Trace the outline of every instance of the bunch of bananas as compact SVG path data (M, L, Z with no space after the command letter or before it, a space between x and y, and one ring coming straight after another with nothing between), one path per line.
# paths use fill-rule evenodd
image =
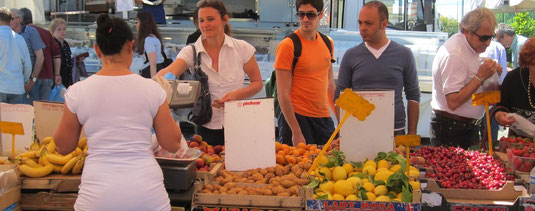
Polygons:
M81 174L87 152L87 139L83 138L79 141L76 149L67 155L60 155L56 150L56 145L52 137L47 137L42 140L42 143L34 142L30 147L28 152L22 153L15 157L15 163L17 163L20 170L23 174L29 177L43 177L53 172L57 173L66 174L70 173L75 174Z

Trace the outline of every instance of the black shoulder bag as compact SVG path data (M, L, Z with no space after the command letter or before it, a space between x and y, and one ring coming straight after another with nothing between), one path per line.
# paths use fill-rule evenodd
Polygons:
M162 69L170 65L173 61L172 59L168 58L162 48L161 53L162 54L164 61L161 63L157 64L156 71L157 72L158 72ZM141 70L141 75L146 78L151 78L150 73L150 65ZM146 51L144 54L146 59L144 63L145 64L149 62L149 61Z
M201 85L201 91L200 95L194 105L193 109L189 115L188 114L188 119L197 125L202 125L207 123L211 121L212 114L211 99L208 82L208 76L202 71L200 67L201 61L201 57L200 53L197 54L194 44L190 44L193 50L193 54L194 66L193 71L191 72L193 80L199 81Z

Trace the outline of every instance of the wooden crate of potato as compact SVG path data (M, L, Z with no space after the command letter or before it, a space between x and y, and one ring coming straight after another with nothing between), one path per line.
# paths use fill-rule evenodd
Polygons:
M306 189L302 187L310 182L306 177L305 164L290 164L283 167L279 165L272 167L260 169L253 169L242 172L231 172L224 170L220 170L214 180L210 179L195 184L195 191L193 200L193 204L200 206L229 206L252 207L258 207L278 209L283 208L292 208L302 209L304 208Z

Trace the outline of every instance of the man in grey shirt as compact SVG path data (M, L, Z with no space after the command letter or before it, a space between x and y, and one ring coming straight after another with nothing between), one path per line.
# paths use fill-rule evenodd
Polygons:
M22 24L23 13L18 9L12 8L11 12L13 19L10 24L11 29L16 32L24 38L28 47L28 51L29 51L33 69L29 82L25 87L27 95L24 99L24 103L28 104L33 105L33 98L29 98L30 94L28 93L36 82L41 71L43 64L44 60L44 56L43 49L46 47L39 34L37 30L33 27Z
M347 50L342 59L339 71L337 83L337 89L342 90L349 88L354 90L377 89L387 89L395 91L395 112L394 135L416 134L419 115L419 110L420 92L414 58L412 52L408 48L386 38L386 29L388 22L388 11L385 5L378 1L370 1L364 5L360 12L358 21L360 33L364 41L363 43ZM408 128L406 132L405 111L402 96L403 89L405 93L408 102L407 104Z

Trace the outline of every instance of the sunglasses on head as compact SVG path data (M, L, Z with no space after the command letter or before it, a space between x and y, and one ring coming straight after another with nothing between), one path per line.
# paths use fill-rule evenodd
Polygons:
M296 15L299 19L303 20L305 16L306 14L306 16L309 20L313 20L313 19L317 18L317 16L321 13L309 12L303 12L299 11L301 12L297 12Z
M488 41L488 40L492 39L497 35L493 34L495 35L480 35L475 32L471 32L479 38L479 41L484 42Z

